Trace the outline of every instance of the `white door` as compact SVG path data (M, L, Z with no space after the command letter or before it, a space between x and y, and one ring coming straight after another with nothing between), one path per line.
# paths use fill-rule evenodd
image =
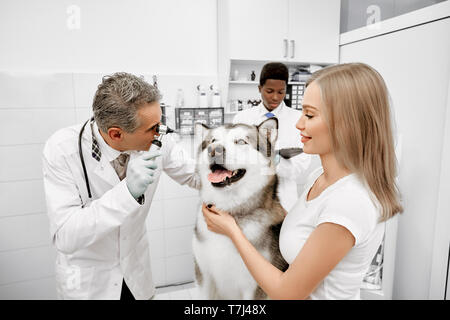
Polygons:
M450 272L448 267L447 268L447 273L446 290L445 300L450 300ZM447 265L448 266L449 266L450 262L450 252L449 255Z
M327 63L338 63L339 59L339 43L340 21L340 0L289 0L288 6L289 10L289 47L288 60L296 62Z
M442 163L443 148L446 135L446 118L448 114L448 97L450 61L450 39L447 34L450 29L450 19L448 18L341 46L340 62L364 62L375 68L385 79L392 101L398 132L402 132L402 162L399 172L399 183L405 212L399 216L397 243L393 246L395 251L395 272L390 276L391 282L383 278L383 289L392 288L392 298L397 299L428 299L433 248L441 242L446 251L441 259L446 259L448 252L448 239L434 237L436 228L435 221L437 215L439 190L449 190L449 183L445 181L445 188L440 186L442 170L446 170L446 178L449 166ZM442 193L442 208L448 208L448 193ZM446 275L444 271L441 283L445 281ZM393 245L386 243L386 249ZM448 229L442 232L442 237L446 233Z
M287 29L288 9L287 0L229 0L229 23L230 59L257 60L285 60L287 55Z

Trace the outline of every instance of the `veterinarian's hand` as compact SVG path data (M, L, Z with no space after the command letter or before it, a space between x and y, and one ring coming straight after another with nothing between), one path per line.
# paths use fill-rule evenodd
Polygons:
M129 191L134 198L137 199L144 193L149 185L154 182L153 174L156 169L157 165L154 159L162 155L160 151L156 151L152 152L145 152L141 155L134 159L129 161L127 168L126 177L126 183Z
M209 208L203 202L202 207L202 211L209 230L213 232L225 235L231 238L236 231L240 231L239 227L236 222L234 218L227 212L218 209L213 205Z

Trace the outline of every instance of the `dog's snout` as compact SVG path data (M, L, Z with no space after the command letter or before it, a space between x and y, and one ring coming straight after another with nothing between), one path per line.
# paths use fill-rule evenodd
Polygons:
M224 164L225 154L225 148L221 145L211 145L209 146L208 147L208 154L212 163L223 164Z
M215 155L218 156L222 156L224 153L224 147L220 145L218 145L217 147L216 145L215 151Z
M208 146L208 154L212 157L218 156L222 156L223 153L224 155L224 147L222 145L210 146L212 145Z

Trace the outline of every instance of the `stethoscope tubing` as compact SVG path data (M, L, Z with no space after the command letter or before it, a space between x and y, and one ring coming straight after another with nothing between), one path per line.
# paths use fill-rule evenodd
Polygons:
M92 198L91 190L90 189L90 185L86 168L83 155L81 140L82 142L82 135L86 126L88 123L88 122L92 120L92 119L93 118L89 119L85 122L80 131L78 140L78 144L80 159L84 175L89 199Z

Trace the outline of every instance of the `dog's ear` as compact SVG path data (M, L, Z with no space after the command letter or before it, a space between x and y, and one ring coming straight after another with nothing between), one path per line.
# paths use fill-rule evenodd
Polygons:
M194 145L197 146L201 146L207 135L210 129L208 126L200 122L196 122L194 125Z
M278 134L278 119L274 117L273 117L264 121L259 125L257 127L259 135L266 140L272 144L276 142Z
M273 117L264 121L256 127L258 131L258 143L257 141L258 148L265 156L270 157L274 156L274 145L277 139L278 133L278 118Z
M200 122L196 122L194 126L194 134L196 138L201 140L203 141L210 128L206 125Z

